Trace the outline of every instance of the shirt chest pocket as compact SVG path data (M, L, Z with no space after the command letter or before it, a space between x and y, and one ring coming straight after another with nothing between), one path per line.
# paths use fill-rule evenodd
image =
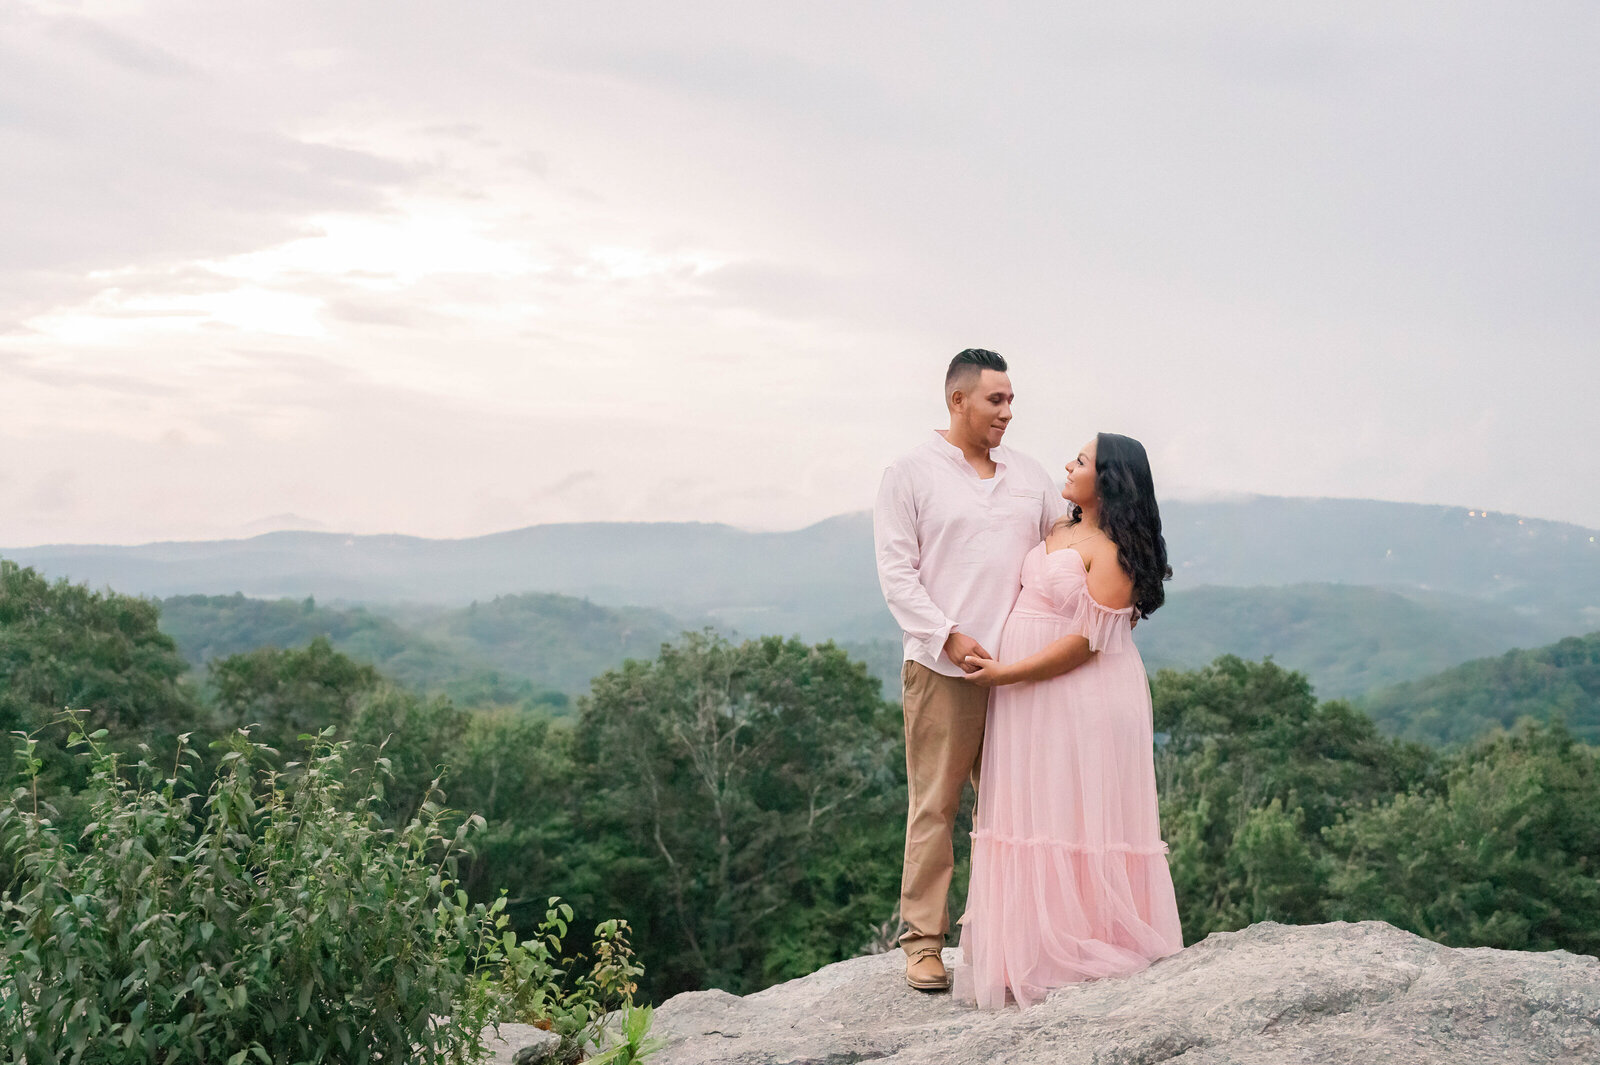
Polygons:
M1001 488L997 494L994 519L997 525L1002 524L1030 547L1041 538L1044 500L1041 493L1037 491Z
M965 564L986 565L995 558L1002 558L1030 548L1039 541L1043 502L1041 494L1021 489L1009 489L1001 484L987 497L953 494L928 500L919 504L918 527L925 537L924 548L936 540L950 560Z
M965 543L966 550L973 559L988 560L1013 557L1018 558L1040 540L1043 499L1036 493L999 487L983 507L974 509L971 519L975 527L974 533Z

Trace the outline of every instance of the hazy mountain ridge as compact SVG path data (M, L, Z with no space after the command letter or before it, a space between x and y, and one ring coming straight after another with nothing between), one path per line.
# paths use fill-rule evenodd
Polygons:
M603 523L544 525L462 540L279 531L244 540L150 544L133 547L54 545L0 550L1 554L54 575L160 597L237 589L256 596L453 605L529 591L562 593L613 605L649 606L675 613L772 616L776 630L859 638L881 635L888 622L876 584L869 514L860 511L785 533L744 532L725 525L689 523ZM1514 605L1578 630L1583 616L1600 625L1600 550L1595 531L1567 524L1446 507L1366 501L1258 497L1218 502L1169 502L1163 509L1176 589L1207 585L1358 584L1450 593Z
M446 648L494 668L571 692L587 686L575 671L607 668L627 655L650 656L659 640L708 622L739 635L774 633L846 642L892 686L898 633L877 589L869 513L840 516L791 532L757 533L700 523L598 523L538 526L463 540L282 531L242 540L113 547L73 545L4 550L1 554L56 576L158 597L242 590L247 596L366 603L373 612L398 619L436 650ZM1460 662L1600 628L1600 548L1594 532L1577 526L1450 507L1344 500L1255 497L1211 502L1171 501L1162 508L1175 577L1166 608L1140 627L1138 640L1151 666L1200 666L1222 652L1276 659L1309 674L1324 696L1347 695L1432 673ZM505 632L468 638L466 622L441 620L453 610L526 594L559 595L588 601L590 633L567 643L543 626L541 610L498 608ZM537 666L544 647L580 650L559 668Z
M1226 653L1253 660L1271 657L1280 665L1306 674L1321 698L1350 698L1375 688L1420 678L1474 658L1497 654L1511 647L1538 647L1569 634L1557 624L1497 603L1441 594L1336 584L1247 587L1210 586L1170 592L1162 609L1138 625L1134 639L1149 670L1200 668ZM890 686L896 685L902 646L898 637L844 642L843 646Z

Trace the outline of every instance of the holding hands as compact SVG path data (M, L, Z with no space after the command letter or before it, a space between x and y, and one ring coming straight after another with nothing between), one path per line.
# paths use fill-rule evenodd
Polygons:
M967 671L964 679L979 686L988 687L1008 683L1008 679L1004 675L1004 667L998 662L983 655L968 655L961 664L963 669Z
M951 631L944 644L944 653L948 659L970 673L975 667L969 664L969 659L974 656L985 660L992 656L972 637L958 631Z
M964 679L978 686L989 687L1010 682L1002 674L1003 667L975 640L960 632L952 631L944 644L944 654L965 672Z

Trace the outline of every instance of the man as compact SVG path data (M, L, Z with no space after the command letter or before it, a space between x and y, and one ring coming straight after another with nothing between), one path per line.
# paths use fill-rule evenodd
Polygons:
M1021 563L1066 507L1041 464L1002 445L1014 398L1004 358L986 349L966 349L951 360L944 384L950 425L895 461L884 473L873 515L879 581L889 608L904 633L903 691L909 800L901 899L908 984L922 990L946 990L951 983L940 954L949 925L947 898L953 870L952 826L967 778L976 790L989 691L962 679L966 656L993 658L1005 619L1019 594Z

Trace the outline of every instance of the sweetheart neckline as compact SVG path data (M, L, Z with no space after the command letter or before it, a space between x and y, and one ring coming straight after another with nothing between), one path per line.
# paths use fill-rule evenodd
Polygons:
M1039 546L1043 549L1043 554L1047 557L1064 552L1070 552L1078 557L1080 563L1087 573L1088 567L1081 553L1076 550L1076 548L1069 545L1064 545L1054 550L1049 549L1046 545L1045 541L1041 541Z
M1038 546L1042 551L1042 555L1047 558L1053 555L1063 552L1069 552L1077 556L1085 577L1084 595L1097 607L1103 610L1115 613L1125 613L1132 614L1134 607L1113 608L1101 603L1090 594L1087 587L1087 581L1088 569L1082 555L1075 548L1065 545L1053 551L1046 546L1043 540Z

